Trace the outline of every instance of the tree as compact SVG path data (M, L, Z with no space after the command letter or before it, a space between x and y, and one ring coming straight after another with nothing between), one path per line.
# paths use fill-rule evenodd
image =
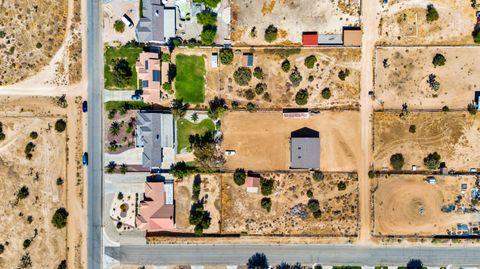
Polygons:
M469 103L467 106L467 108L468 112L472 115L475 115L477 113L477 109L475 103L471 102L473 103Z
M416 133L416 125L410 125L409 130L409 132L413 134Z
M268 211L266 212L270 212L272 204L271 199L267 197L265 197L261 199L261 207L265 209L266 210Z
M249 112L253 112L257 111L257 106L253 103L249 102L246 106L246 110Z
M265 179L266 178L261 178L260 182L261 186L261 191L262 195L267 196L271 194L273 192L274 182L273 180Z
M58 179L57 177L56 184L58 186L59 186L63 185L64 181L63 179L59 177Z
M164 62L169 62L171 61L171 57L170 54L166 53L162 53L161 57L161 61Z
M179 178L183 178L189 174L190 170L186 163L183 161L179 162L178 162L171 167L170 172L174 177Z
M58 266L57 265L57 269L67 269L67 264L66 260L62 260Z
M346 183L344 181L340 181L337 185L337 187L338 191L342 191L346 190Z
M310 188L309 191L308 189L306 194L308 198L313 198L314 194L313 196L313 192Z
M257 67L254 68L253 76L258 79L260 80L264 78L264 74L262 68L261 68L257 66Z
M248 100L253 100L255 97L256 96L254 91L251 89L246 89L248 90L244 91L244 97Z
M348 77L350 73L349 69L347 69L339 71L338 76L340 80L345 81L347 77Z
M197 15L197 21L200 25L207 26L215 26L217 21L217 14L208 10L206 10L198 14Z
M28 248L31 244L33 242L29 239L25 239L23 243L23 245L24 249Z
M35 139L39 138L38 137L38 133L34 131L33 130L30 134L30 138Z
M324 88L321 93L323 98L325 99L329 99L331 96L331 92L329 88Z
M125 24L124 22L120 20L116 20L114 23L114 27L115 31L119 33L123 33L125 29Z
M288 72L290 69L290 61L289 63L288 59L286 59L282 62L281 67L281 68L284 72Z
M193 0L193 2L203 4L207 7L212 8L212 9L216 8L218 4L219 4L221 0Z
M275 26L271 24L266 28L264 37L266 42L271 43L277 39L278 34L278 30Z
M123 87L129 84L130 81L133 74L132 70L127 60L125 59L117 59L115 60L114 61L114 66L112 72L112 82L119 87Z
M187 108L188 110L189 104L187 103L183 104L183 99L173 99L171 103L171 112L173 116L175 119L179 119L183 118L186 114Z
M58 132L63 132L66 128L66 122L62 119L60 119L56 121L55 126L55 130Z
M428 154L424 159L424 163L427 168L432 170L434 169L438 169L440 165L440 161L441 157L437 152L435 152Z
M441 66L445 65L446 61L446 58L441 54L437 53L434 57L432 61L432 62L435 68L437 66Z
M214 97L214 99L209 102L208 115L211 119L215 120L221 117L227 109L228 108L224 98Z
M20 199L24 199L28 197L29 195L29 191L28 187L24 185L24 186L21 187L17 193L17 198Z
M237 168L234 173L233 178L235 183L239 186L245 184L246 174L245 170L241 168Z
M114 161L110 161L107 166L107 168L106 172L110 174L113 173L117 165Z
M263 100L267 102L271 102L272 100L270 94L267 92L265 92L262 97Z
M316 61L317 63L317 58L313 55L309 55L311 56L306 57L304 61L304 65L309 69L312 69L315 65Z
M201 135L197 134L190 136L189 141L191 142L191 146L193 150L193 154L196 161L202 169L207 171L221 167L225 163L225 159L223 154L217 149L217 145L215 141L214 133L209 131Z
M59 229L65 227L67 223L67 219L69 214L65 208L60 208L58 209L57 209L53 216L51 221L54 226Z
M201 43L204 45L209 46L213 44L215 40L216 36L216 29L212 27L204 27L204 28L200 35Z
M247 67L239 67L233 74L235 82L239 85L242 86L244 86L248 84L252 78L252 74L251 70Z
M255 88L255 92L257 95L261 95L262 94L266 91L267 87L268 86L264 83L258 83Z
M315 199L309 199L308 203L308 207L311 212L314 212L320 210L320 208L319 201Z
M438 12L433 5L434 4L429 4L427 7L426 21L430 23L431 22L435 21L439 19L439 15Z
M449 107L447 106L443 106L442 109L443 112L448 112L449 111Z
M262 253L255 253L254 255L250 257L246 265L248 269L267 269L269 268L269 264L266 256Z
M418 259L411 259L407 264L407 269L422 269L424 266L422 261Z
M194 123L198 120L199 116L198 118L198 113L194 112L191 116L191 119Z
M401 170L404 165L404 158L402 154L400 153L396 153L391 156L390 161L391 166L396 170Z
M324 176L322 172L317 170L315 170L312 175L312 177L315 181L319 181L323 180Z
M478 44L479 42L480 44L480 30L475 31L473 32L474 42Z
M234 58L233 50L229 48L223 48L221 49L220 50L219 56L220 58L220 62L225 65L227 65L231 64Z
M112 122L110 126L109 131L111 135L116 136L119 134L121 126L120 125L118 122L114 121L115 122Z
M292 84L294 87L298 86L301 82L303 78L302 78L301 74L296 67L295 67L291 74L290 74L289 78L292 83Z
M308 103L308 99L309 95L307 90L306 89L302 89L297 92L295 97L295 101L297 105L304 105Z
M123 175L124 173L125 175L128 170L128 166L124 163L123 164L122 163L120 167L120 171Z

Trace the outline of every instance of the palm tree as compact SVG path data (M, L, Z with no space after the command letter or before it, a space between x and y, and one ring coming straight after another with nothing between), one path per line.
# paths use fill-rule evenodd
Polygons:
M198 115L196 112L192 114L191 118L194 123L198 120Z
M120 125L119 123L115 121L116 122L112 122L112 123L109 130L110 130L110 132L113 136L117 136L120 131Z
M123 174L127 174L126 173L128 169L127 165L124 163L123 163L120 168L120 172Z
M106 172L111 174L111 172L112 174L117 165L114 161L110 161L108 165L107 166L107 170Z

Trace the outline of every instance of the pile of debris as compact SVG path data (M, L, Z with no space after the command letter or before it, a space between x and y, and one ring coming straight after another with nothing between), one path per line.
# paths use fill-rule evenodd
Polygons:
M308 217L308 208L306 204L301 203L294 206L290 209L290 215L294 217L298 217L304 220Z

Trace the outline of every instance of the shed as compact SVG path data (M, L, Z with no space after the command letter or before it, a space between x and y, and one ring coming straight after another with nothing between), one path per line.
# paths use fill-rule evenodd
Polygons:
M320 141L319 132L309 128L305 127L292 132L290 142L291 142L290 149L291 153L290 156L291 162L290 169L316 169L320 168Z
M243 64L243 66L250 67L254 66L253 65L254 58L252 53L244 53L243 56L242 60Z
M318 44L318 33L316 32L304 32L302 36L302 42L303 46L317 46Z
M260 185L260 178L251 176L250 176L246 178L246 182L247 192L252 193L258 193L258 192Z
M213 68L217 68L218 66L218 54L216 53L212 53L211 58L211 67Z
M344 46L352 46L356 47L357 46L361 46L362 42L362 32L360 28L344 28L343 31L343 42Z

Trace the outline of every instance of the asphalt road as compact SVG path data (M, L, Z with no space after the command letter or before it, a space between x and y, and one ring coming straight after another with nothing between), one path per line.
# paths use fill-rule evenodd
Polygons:
M102 269L103 246L102 241L102 202L103 198L102 159L102 106L103 76L103 59L101 33L102 28L100 22L101 3L97 0L86 0L87 18L87 65L88 87L88 115L87 148L89 156L89 164L87 170L88 193L87 212L88 223L86 243L87 245L87 269Z
M105 253L125 264L146 264L157 265L190 264L198 265L207 264L214 264L237 265L245 264L249 257L256 252L265 253L271 265L285 261L290 263L299 262L305 265L316 263L327 265L368 265L372 266L379 265L405 265L410 259L420 259L426 266L445 266L449 264L465 266L480 265L480 257L478 248L454 247L398 247L388 246L370 247L346 245L156 245L134 246L123 245L119 247L107 247Z

